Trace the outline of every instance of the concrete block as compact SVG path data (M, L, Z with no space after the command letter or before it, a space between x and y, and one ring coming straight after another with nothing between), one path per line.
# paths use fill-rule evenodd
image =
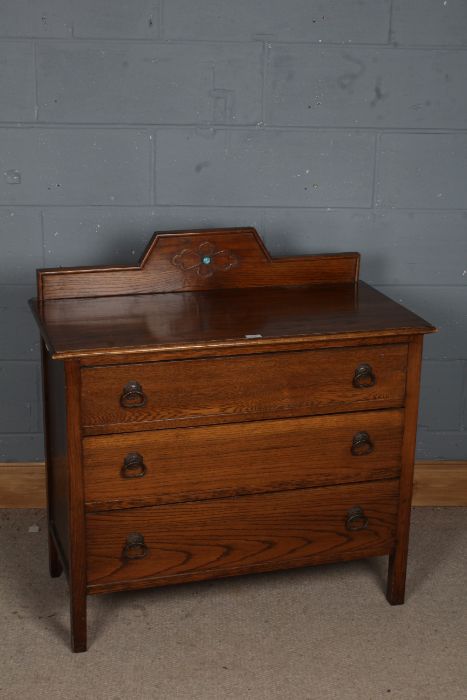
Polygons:
M428 431L423 429L418 430L417 441L417 450L416 455L419 460L465 460L467 452L467 432L463 431Z
M0 203L7 204L149 204L152 197L152 174L150 170L152 142L150 134L141 130L98 129L33 129L5 128L0 130L0 151L2 155L3 172L0 172Z
M396 44L446 46L467 44L467 3L463 0L409 0L393 0L391 40Z
M115 2L115 0L80 0L74 5L73 20L73 33L75 37L129 38L153 39L158 37L160 25L159 21L161 0L131 0L131 2Z
M71 35L72 29L70 0L32 0L2 0L1 7L0 36L5 37L65 37Z
M382 134L376 200L377 205L411 208L429 208L434 209L465 208L467 200L467 134L460 133L416 134L392 133L394 134Z
M35 85L33 55L33 46L31 42L0 42L0 121L35 121Z
M6 434L2 433L0 436L0 462L35 461L44 461L44 441L42 433L22 434Z
M28 304L29 299L36 296L36 288L32 286L15 285L11 286L0 285L0 326L2 330L0 334L0 359L5 360L39 360L39 332Z
M272 205L279 206L370 206L371 200L374 136L366 134L347 132L318 132L258 129L232 131L220 129L190 129L182 130L162 129L158 131L156 167L156 203L161 204L186 204L262 206Z
M36 432L38 428L38 376L36 363L30 362L0 362L0 385L2 389L2 400L0 404L0 424L4 433L21 433ZM23 455L19 455L16 459L21 459Z
M35 282L35 270L43 265L41 218L40 211L33 208L0 207L1 254L0 259L0 284L22 284Z
M254 226L261 230L262 224L262 210L246 208L162 207L149 208L145 207L94 207L82 208L72 207L60 208L50 208L44 212L44 224L45 258L47 267L104 264L132 264L140 258L153 233L157 231L244 226Z
M387 209L376 209L374 213L374 234L367 240L367 248L370 258L364 268L367 281L373 283L424 285L457 285L461 287L467 285L467 212L457 211L418 211ZM434 288L432 294L437 295Z
M448 360L464 359L467 345L467 287L443 287L413 286L378 286L381 291L421 316L438 328L438 333L426 336L424 343L424 355L425 359Z
M356 48L322 47L289 44L272 46L268 53L267 81L265 95L265 122L274 125L425 128L467 128L467 92L465 88L465 76L467 72L467 51L447 51L407 50L391 48Z
M467 212L436 211L432 212L388 209L367 210L355 209L289 209L273 208L265 210L263 232L268 246L275 255L286 255L350 251L355 250L361 253L361 278L372 284L384 284L467 285Z
M463 396L462 419L462 427L464 430L467 429L467 359L464 358L463 389Z
M213 37L225 40L249 40L259 38L284 41L350 43L386 43L388 39L390 3L386 0L291 0L287 2L281 0L204 0L169 0L164 7L164 37L180 39L198 39L209 40Z
M427 430L460 430L462 417L463 385L463 362L459 361L438 362L425 360L423 364L421 383L420 408L419 415L419 426Z
M256 124L261 118L262 50L260 44L161 44L125 42L100 44L81 41L63 43L59 42L44 44L38 48L39 120L58 122L95 122L194 124L201 123Z

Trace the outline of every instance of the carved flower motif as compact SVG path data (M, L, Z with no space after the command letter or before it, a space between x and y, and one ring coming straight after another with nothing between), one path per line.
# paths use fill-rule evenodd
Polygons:
M227 271L237 266L239 262L238 257L231 251L225 249L216 251L215 245L210 242L206 241L199 245L197 249L192 249L186 248L172 258L172 263L184 271L193 270L201 277L209 277L218 271Z

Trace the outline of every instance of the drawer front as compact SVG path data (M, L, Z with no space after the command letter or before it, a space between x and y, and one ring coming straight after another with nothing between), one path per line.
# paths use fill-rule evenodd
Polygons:
M280 420L252 422L83 438L83 449L86 499L88 510L96 510L204 499L208 498L395 477L399 475L404 414L403 410L384 410Z
M398 479L372 483L299 490L125 510L87 515L87 572L88 590L134 588L266 570L271 570L389 553L394 547L398 500Z
M82 407L83 425L87 434L172 427L301 415L402 406L404 401L407 353L407 344L392 344L296 352L274 353L245 356L173 361L86 368L82 368Z

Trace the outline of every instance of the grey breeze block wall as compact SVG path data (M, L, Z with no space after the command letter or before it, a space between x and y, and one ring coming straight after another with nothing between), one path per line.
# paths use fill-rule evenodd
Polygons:
M418 454L423 459L467 458L466 401L467 321L467 2L461 0L178 0L0 0L0 314L0 461L42 460L38 335L25 301L34 294L34 272L36 267L131 262L139 255L153 231L189 227L256 225L273 255L356 250L363 254L362 277L439 326L440 333L426 339Z

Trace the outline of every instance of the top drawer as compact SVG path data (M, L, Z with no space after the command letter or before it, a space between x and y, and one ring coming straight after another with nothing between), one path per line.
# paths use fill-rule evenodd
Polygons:
M407 354L407 345L403 344L382 345L198 359L139 363L82 369L82 423L86 434L140 430L260 419L402 406L404 402Z

